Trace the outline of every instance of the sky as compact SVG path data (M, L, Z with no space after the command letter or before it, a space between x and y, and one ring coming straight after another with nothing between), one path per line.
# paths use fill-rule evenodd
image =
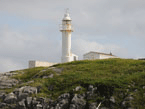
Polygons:
M28 68L28 60L35 60L53 62L61 62L61 50L62 36L59 30L59 25L61 22L65 12L65 9L69 8L70 15L72 19L72 24L74 28L74 32L72 34L72 52L77 55L78 55L80 60L82 60L84 54L90 51L102 52L106 53L110 53L110 51L115 55L121 58L145 58L145 0L0 0L0 72L4 72L22 69Z

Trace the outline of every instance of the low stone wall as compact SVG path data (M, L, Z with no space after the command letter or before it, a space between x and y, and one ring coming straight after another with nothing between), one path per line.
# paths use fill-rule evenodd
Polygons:
M29 68L40 67L48 67L56 64L58 63L53 63L41 61L29 61Z

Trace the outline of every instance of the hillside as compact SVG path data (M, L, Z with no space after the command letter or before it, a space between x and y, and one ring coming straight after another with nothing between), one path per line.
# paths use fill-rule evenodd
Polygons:
M121 59L107 59L105 60L100 60L88 61L88 60L72 62L63 64L58 64L48 68L44 67L28 69L21 70L8 72L0 75L0 108L5 109L65 109L96 109L100 103L100 109L145 109L145 61L141 60Z

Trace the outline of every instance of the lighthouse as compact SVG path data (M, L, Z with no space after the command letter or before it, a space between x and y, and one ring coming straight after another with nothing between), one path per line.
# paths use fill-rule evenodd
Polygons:
M72 21L72 19L71 19L69 14L67 9L66 12L64 15L63 19L62 20L62 24L60 26L60 30L62 33L62 54L61 61L62 63L74 61L78 60L78 56L74 54L72 54L71 49L71 35L73 31L73 27L71 23Z

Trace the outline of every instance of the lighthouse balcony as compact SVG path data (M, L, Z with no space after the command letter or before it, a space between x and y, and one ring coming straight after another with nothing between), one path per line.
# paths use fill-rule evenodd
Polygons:
M59 25L60 32L61 31L73 31L74 29L72 25L61 25L63 24Z

